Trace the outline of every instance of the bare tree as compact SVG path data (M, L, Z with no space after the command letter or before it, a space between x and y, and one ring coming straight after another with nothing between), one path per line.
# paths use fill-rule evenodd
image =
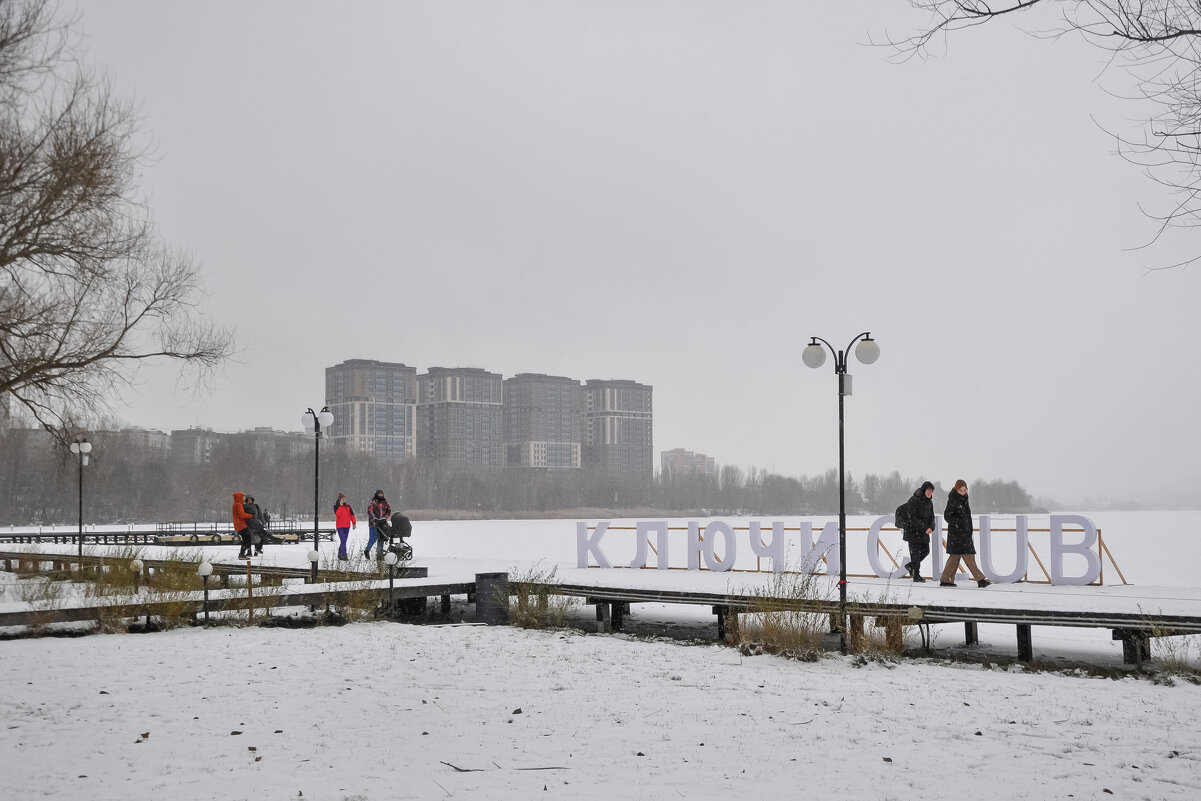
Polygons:
M1150 178L1164 187L1173 198L1162 211L1143 210L1158 223L1153 242L1170 229L1201 227L1201 4L1194 0L1054 0L909 0L911 6L929 13L929 22L910 36L891 39L887 43L903 55L927 56L933 45L943 43L951 33L1004 18L1031 22L1033 35L1055 38L1072 32L1111 52L1113 62L1122 62L1138 82L1140 95L1161 109L1149 119L1138 139L1115 134L1120 155L1143 168ZM1201 259L1199 255L1169 266L1180 266Z
M162 358L178 361L192 379L202 381L232 352L233 336L210 323L198 312L202 293L196 265L159 243L138 189L138 176L147 156L136 144L140 121L131 103L117 99L110 88L77 67L69 46L70 25L60 21L57 7L45 0L0 0L0 399L8 395L41 426L60 435L72 418L101 415L147 360Z

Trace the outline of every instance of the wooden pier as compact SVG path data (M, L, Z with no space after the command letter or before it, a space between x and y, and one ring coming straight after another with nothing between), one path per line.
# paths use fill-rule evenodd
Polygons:
M899 646L904 627L962 623L967 644L978 641L977 628L980 623L1014 625L1019 660L1033 661L1032 626L1109 629L1114 640L1122 642L1124 661L1135 665L1150 658L1151 643L1157 638L1201 633L1201 591L1193 588L1115 587L1064 587L997 585L987 589L943 589L936 586L888 586L857 581L847 606L850 639L853 646L868 624L882 627L889 642ZM715 615L720 639L737 629L740 615L762 613L767 609L829 615L832 628L838 626L840 606L835 597L771 597L764 594L771 576L747 577L760 583L731 591L725 575L646 570L602 570L593 568L560 570L553 581L523 583L523 592L579 598L595 607L598 631L621 630L633 604L644 603L706 606ZM223 586L208 593L208 612L286 607L324 607L341 605L351 592L373 594L382 605L389 596L389 580L376 570L355 572L353 561L344 569L319 571L317 583L298 584L311 580L311 567L269 565L232 561L212 562L215 581ZM0 626L43 624L51 622L110 619L160 614L157 604L196 616L203 612L206 602L201 592L188 592L162 602L129 598L98 599L70 608L0 612ZM399 568L390 586L393 599L441 598L443 610L450 609L450 596L466 595L469 603L475 602L476 578L505 573L468 573L452 559L431 559L418 567ZM17 562L37 562L58 570L112 568L114 556L84 555L82 565L73 553L0 552L0 562L10 571ZM249 599L247 589L231 587L231 577L247 575L247 586L272 587ZM142 558L146 568L165 569L180 562ZM816 587L824 588L831 580L819 576Z

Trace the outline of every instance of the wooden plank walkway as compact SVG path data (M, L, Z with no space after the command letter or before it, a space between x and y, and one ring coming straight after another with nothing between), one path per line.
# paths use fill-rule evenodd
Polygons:
M0 626L44 625L61 622L96 621L166 615L185 617L203 615L207 603L209 613L228 611L263 611L286 606L307 606L315 608L343 605L353 594L361 602L364 593L375 596L377 605L385 606L390 594L397 600L442 597L444 609L449 607L449 596L474 593L474 582L450 582L428 579L428 568L417 566L397 567L391 582L378 574L348 570L318 570L318 583L284 586L284 578L311 580L312 568L265 565L235 561L210 563L218 584L228 588L230 576L259 576L253 597L244 589L215 588L207 590L149 592L144 598L117 596L97 599L79 606L0 612ZM52 572L68 572L68 565L82 564L84 569L100 569L114 564L115 558L85 554L81 561L78 555L0 551L0 563L11 573L14 564L36 574L41 564L50 563ZM178 560L142 558L144 569L178 569L182 563Z
M899 641L902 626L963 623L968 644L977 641L976 628L980 623L1015 625L1019 660L1032 661L1031 626L1111 629L1113 638L1122 642L1126 662L1137 663L1149 658L1151 640L1160 637L1201 633L1201 599L1197 590L1162 590L1168 611L1148 611L1143 607L1158 601L1150 588L1120 588L1116 590L1074 588L1076 595L1058 595L1041 587L1037 592L914 590L905 598L851 599L847 606L852 638L869 620L884 628L889 639ZM678 574L669 579L652 571L567 570L553 582L526 583L524 589L532 593L580 598L595 606L599 630L619 630L632 603L686 604L710 607L717 618L719 638L738 626L738 615L773 609L828 615L836 627L841 606L834 598L768 598L760 591L714 590L719 585L697 576L683 587ZM374 592L382 604L387 597L388 581L375 572L321 571L320 583L265 590L271 606L322 606L341 603L348 593ZM159 614L154 606L129 598L73 609L0 613L0 626L28 625L49 620L91 620ZM423 567L394 583L394 598L442 597L447 608L450 595L475 595L475 584L458 571L457 581L418 576ZM267 597L248 601L244 590L210 591L210 611L243 610L254 602L262 609ZM264 582L310 578L310 568L252 564L249 569ZM17 560L35 560L63 565L79 561L74 554L0 552L7 567ZM164 602L163 609L185 602L193 615L202 612L203 598L198 592ZM245 575L245 562L213 562L215 576ZM104 556L84 556L85 564L102 564ZM142 559L149 566L173 564L171 560ZM1090 608L1081 608L1080 597L1087 592ZM338 587L348 582L354 587Z
M67 571L66 565L80 564L92 567L110 566L117 560L111 556L85 554L81 559L77 554L61 553L36 553L16 551L0 551L0 563L6 571L12 572L14 563L21 564L51 563L53 572ZM210 562L213 568L213 575L219 577L222 585L227 587L229 577L246 575L248 571L253 575L280 581L285 578L294 578L309 581L312 575L312 567L293 567L261 564L253 561L247 566L245 559L221 562ZM318 582L352 581L376 574L343 569L334 570L318 568ZM177 568L183 563L178 560L141 557L145 569L161 570ZM428 567L400 566L395 569L395 579L420 578L428 575Z
M0 626L26 626L68 622L99 622L111 620L164 616L198 618L204 614L206 603L203 590L174 594L167 598L134 599L128 596L118 596L84 606L31 610L0 612ZM353 593L361 598L364 593L374 596L375 604L385 609L390 593L387 580L375 581L349 588L331 584L281 588L282 592L256 595L248 598L245 592L230 590L210 590L207 605L209 613L239 611L268 614L273 609L304 606L316 608L339 606ZM391 596L397 600L473 594L474 583L421 582L394 585Z
M1019 661L1033 662L1032 626L1100 628L1111 630L1114 641L1122 641L1124 661L1134 665L1150 658L1150 645L1153 638L1201 633L1201 615L1127 610L1104 609L1086 610L1002 606L1004 594L994 596L998 605L872 601L848 601L847 610L852 640L862 634L864 623L869 620L885 629L888 642L900 645L902 626L947 623L964 623L966 643L978 642L977 626L981 623L1010 624L1015 626ZM719 638L738 627L738 614L789 611L829 615L833 632L837 630L841 608L838 600L814 598L766 598L760 594L751 594L641 587L562 583L545 587L545 591L561 595L579 597L596 606L598 629L619 631L632 603L686 604L711 606L717 618Z
M188 546L202 547L206 546L237 544L240 540L229 526L221 528L190 530L168 530L154 531L119 528L83 530L82 543L98 545L125 544ZM24 532L8 532L0 530L0 543L31 544L41 543L64 544L78 544L80 539L78 531ZM275 527L267 529L270 535L279 539L285 544L313 541L313 527ZM318 535L321 541L333 541L336 533L335 528L323 527L318 529Z

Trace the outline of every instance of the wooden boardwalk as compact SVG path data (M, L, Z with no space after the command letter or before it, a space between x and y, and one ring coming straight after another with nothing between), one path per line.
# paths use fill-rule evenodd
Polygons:
M1201 590L1123 586L1055 588L997 584L986 590L872 584L856 581L847 609L852 642L871 624L884 628L887 638L899 644L904 625L964 624L967 643L977 642L977 626L982 623L1015 625L1019 660L1033 660L1032 626L1109 629L1122 644L1125 661L1136 664L1148 658L1154 638L1201 633ZM595 569L563 569L552 581L528 582L521 589L531 594L576 597L595 607L598 630L620 630L632 604L647 603L708 606L716 616L719 638L737 628L739 615L769 610L789 610L830 616L835 626L840 608L835 597L769 597L770 576L759 577L760 585L731 589L729 576L652 570L607 570ZM270 610L285 607L325 607L342 605L351 593L374 595L380 606L386 606L390 583L377 572L321 571L317 583L283 584L285 578L308 582L312 569L231 561L213 563L215 578L226 586L232 576L250 573L256 597L249 599L246 587L211 589L208 593L208 612ZM205 595L194 590L158 600L123 597L95 600L69 608L0 612L0 626L35 625L59 621L108 620L170 613L198 616L205 610ZM452 559L434 559L421 566L400 571L390 587L393 599L441 598L443 609L449 609L451 596L464 595L474 603L478 573L469 573ZM57 571L74 567L79 558L72 554L0 552L5 570L24 560L48 563ZM95 568L106 561L104 556L84 555L84 569ZM142 559L148 567L172 565L172 560ZM833 582L822 577L816 587L829 589Z

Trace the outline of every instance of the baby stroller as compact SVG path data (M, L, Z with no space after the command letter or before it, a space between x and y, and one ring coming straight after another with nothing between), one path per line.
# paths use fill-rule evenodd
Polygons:
M396 512L390 518L379 518L370 522L375 529L378 537L387 543L387 550L397 555L398 560L407 562L413 558L413 551L410 545L404 541L407 537L411 536L412 529L411 520L401 512Z

